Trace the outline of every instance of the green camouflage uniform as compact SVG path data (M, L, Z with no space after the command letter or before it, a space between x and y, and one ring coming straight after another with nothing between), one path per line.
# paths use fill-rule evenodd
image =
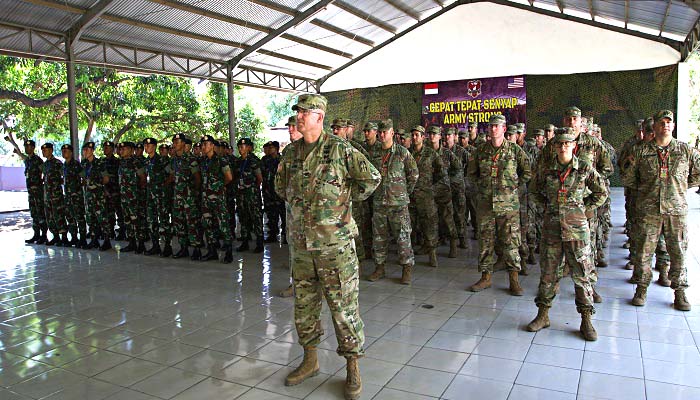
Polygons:
M229 249L232 243L232 237L229 222L229 217L226 202L226 190L224 176L225 172L230 172L230 167L228 163L227 157L219 156L215 154L211 158L204 156L200 159L200 169L202 176L202 191L201 198L202 222L206 237L207 245L212 246L217 242L218 238L222 239L224 243L224 248Z
M257 241L263 241L262 210L262 202L260 189L255 176L262 175L260 163L260 159L250 152L245 159L239 158L237 161L237 165L233 166L234 178L237 183L237 196L236 203L240 225L242 240L252 240L251 233L255 235Z
M146 217L141 215L141 207L139 203L140 190L139 185L140 177L145 178L145 172L141 161L136 158L136 156L120 159L119 176L119 182L121 206L123 214L126 231L126 235L129 240L145 241L147 236L145 230L141 228L141 217L144 221Z
M597 240L596 247L598 253L602 253L604 248L603 243L608 239L611 221L611 201L609 195L604 204L597 210L599 221L597 235L596 233ZM602 145L606 150L610 157L614 173L614 168L617 163L615 150L612 145L604 140L601 140ZM608 194L610 189L609 175L605 180L606 186L608 189ZM601 259L601 254L596 257Z
M470 160L468 171L469 176L477 184L479 191L477 211L479 227L479 272L493 273L495 247L501 248L504 261L508 271L520 271L520 258L518 250L521 242L519 215L519 186L521 182L528 182L532 176L529 161L524 151L516 144L505 140L499 148L494 148L490 142L485 142L477 146L474 158Z
M434 197L434 185L438 182L445 182L447 179L447 172L441 159L437 152L428 145L424 143L420 151L417 151L414 145L411 150L411 154L417 164L419 172L419 177L412 194L409 209L413 226L413 230L422 234L423 238L423 248L427 250L431 250L436 248L438 244L438 221L437 208Z
M170 220L171 205L169 203L168 193L171 185L165 183L172 171L169 158L163 157L156 152L153 157L147 157L144 161L145 169L147 176L146 198L147 200L147 214L148 232L153 243L158 243L161 237L166 245L171 243L172 235Z
M540 207L536 205L529 195L527 198L527 205L520 205L527 208L527 226L525 227L526 231L526 241L530 255L533 254L540 244L543 211ZM529 138L526 142L523 148L531 162L531 169L535 171L536 167L541 151L537 146L534 138Z
M226 186L226 202L229 218L230 232L231 230L232 237L235 237L236 225L237 227L236 217L237 213L236 208L236 200L237 196L238 186L235 181L230 184ZM239 162L239 158L233 154L226 156L229 166L233 170L237 166Z
M372 225L373 215L373 200L371 196L365 200L360 213L364 219L360 222L358 231L363 231L358 234L359 240L364 247L363 253L371 257L373 245L373 237L372 239L373 231ZM358 142L364 149L366 153L366 158L371 161L381 149L381 145L378 140L371 146L367 141ZM356 148L357 142L352 145Z
M448 169L452 199L453 213L453 223L455 227L457 236L460 240L465 237L466 228L465 211L466 207L465 180L464 174L468 159L468 153L460 146L454 145L451 149L445 146L444 151L452 153L451 165Z
M67 233L65 209L65 203L62 186L63 182L63 163L54 157L50 157L43 164L44 194L44 207L48 229L56 238L59 234Z
M593 300L593 286L595 282L595 267L590 244L591 236L586 214L594 212L605 200L607 192L603 179L589 163L574 156L568 165L563 166L554 158L547 167L541 166L542 170L535 175L530 185L530 195L536 204L544 208L543 232L540 267L541 273L538 294L534 302L540 307L551 307L556 294L556 288L563 275L563 265L565 261L570 267L575 288L575 302L579 313L588 310L594 313Z
M478 194L478 189L474 181L469 176L467 172L469 162L474 156L477 148L471 144L464 148L466 153L466 162L464 162L465 192L466 205L465 216L465 221L468 219L471 226L475 234L478 230L476 209Z
M261 170L263 178L262 186L263 206L267 217L268 235L274 238L276 238L280 230L280 219L281 225L282 235L285 235L286 227L285 208L284 203L275 192L274 187L274 181L278 165L280 160L280 156L274 157L266 154L261 160Z
M105 157L101 159L104 169L109 177L109 182L104 186L108 220L111 226L111 231L114 232L115 228L115 224L119 225L119 229L125 233L124 228L124 220L121 206L119 180L119 172L120 160L114 156L109 157ZM111 232L109 236L113 236Z
M376 264L385 264L388 250L390 232L397 242L398 248L398 263L403 266L414 266L414 257L411 245L411 220L408 207L409 201L409 196L413 191L418 178L419 172L415 161L407 149L397 143L393 143L392 147L378 153L371 161L381 175L381 183L373 193L373 243L374 259Z
M174 184L173 199L172 224L173 232L178 235L181 248L191 246L198 248L202 246L202 235L200 227L200 214L199 203L197 199L199 192L195 185L195 179L194 175L200 172L199 164L195 156L186 152L181 155L174 156L171 161L171 166Z
M34 231L47 230L47 225L46 216L44 208L44 188L42 178L43 165L44 161L36 154L24 157L26 186L28 193L28 199L30 214L32 221L32 227Z
M77 240L77 234L79 233L81 238L85 239L87 235L86 226L84 197L81 179L82 173L82 167L80 163L73 159L69 159L63 165L64 188L66 207L66 216L68 227L68 231L71 235L71 240Z
M84 193L85 197L86 217L86 221L90 231L90 237L96 239L101 235L108 239L113 235L113 228L107 214L105 192L103 182L103 177L108 176L107 172L104 170L102 160L95 157L92 162L85 158L81 160L82 174L85 184L85 189Z
M635 135L625 141L621 149L617 154L617 162L621 175L625 173L622 169L626 169L630 165L629 158L633 152L633 147L642 141ZM633 207L634 201L634 193L631 192L629 188L625 186L624 190L626 218L625 226L628 232L628 237L630 232L634 212Z
M318 346L323 335L321 320L322 298L325 297L332 316L338 344L338 354L342 356L357 356L363 354L364 334L358 307L359 279L359 265L354 246L354 239L357 234L357 226L351 215L350 204L352 200L361 201L367 198L381 182L380 174L368 160L345 140L323 132L317 142L311 145L306 144L303 139L290 144L281 161L275 182L276 193L290 204L291 215L289 229L290 244L294 247L292 269L295 293L295 322L300 344L304 346Z
M647 288L652 278L651 267L651 258L658 244L659 236L663 233L670 260L669 276L672 289L684 289L688 286L687 279L687 270L684 261L688 243L687 220L688 207L686 197L687 189L700 185L700 155L687 144L673 138L665 149L659 149L653 141L634 148L631 164L623 176L624 184L636 191L636 212L639 216L639 232L640 238L632 243L635 247L633 264L642 270L637 285Z
M444 234L448 238L453 240L458 238L457 230L455 226L455 218L452 200L453 196L451 186L454 180L461 178L463 179L463 168L460 162L452 152L444 147L441 147L435 151L442 160L447 173L446 177L442 180L434 183L434 197L438 212L439 220L438 231L441 238Z
M358 234L355 239L355 245L357 256L360 261L372 256L372 250L366 250L365 242L369 242L371 247L372 240L371 236L365 240L365 235L367 235L363 222L371 218L370 207L370 203L373 201L371 195L368 200L362 201L353 201L351 205L353 219L361 225L358 228ZM349 141L349 143L369 160L372 159L361 143L354 140ZM372 230L372 226L370 222L370 231Z

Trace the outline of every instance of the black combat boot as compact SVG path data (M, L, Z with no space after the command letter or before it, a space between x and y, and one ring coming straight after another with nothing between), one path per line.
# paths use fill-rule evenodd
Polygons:
M144 253L143 254L148 256L151 255L157 255L161 254L161 249L159 245L159 241L157 240L153 240L151 249L144 251Z
M41 237L40 230L41 229L35 228L32 230L34 231L34 235L30 238L25 240L25 243L30 244L37 242L40 238Z
M273 243L277 242L277 234L269 234L267 238L264 241L264 243Z
M47 246L51 246L56 245L59 241L60 243L60 238L58 234L53 234L53 235L52 239L45 242L44 244Z
M191 259L192 261L196 261L201 260L202 255L199 247L195 247L192 253Z
M161 257L168 257L172 256L172 248L170 243L168 242L166 242L164 246L163 250L161 253Z
M83 249L87 244L85 237L85 235L84 234L79 236L79 239L75 245L76 249L77 248Z
M257 238L256 241L256 246L253 251L253 253L262 253L264 250L264 246L262 238Z
M233 261L232 250L232 244L231 245L230 243L224 246L225 254L225 255L222 262L227 264L232 262Z
M121 252L129 252L136 251L137 247L136 240L134 239L129 239L129 245L121 249Z
M100 244L98 238L100 234L100 232L95 232L95 233L88 244L82 248L85 249L90 249L99 248L100 246Z
M146 250L145 245L143 241L138 241L138 243L137 247L135 251L136 254L143 254L145 251Z
M217 260L218 262L218 254L216 249L213 245L208 247L208 252L200 258L200 261L204 261L202 262Z
M67 247L75 247L78 243L78 239L77 234L71 234L71 240L68 242L64 242L64 246Z
M57 244L57 246L67 247L71 247L71 241L68 240L68 233L65 233L61 234L60 244Z
M112 248L112 246L109 238L106 238L101 246L99 246L99 251L106 251ZM96 243L99 245L99 242Z
M236 251L239 252L247 251L250 249L247 240L244 240L239 247L236 248Z
M177 259L190 256L189 255L188 246L184 245L183 245L177 253L172 256L175 259Z
M41 234L39 238L37 239L36 244L44 244L48 241L47 238L47 229L45 228L41 228Z
M115 237L115 240L120 241L128 240L127 239L125 235L124 229L121 229L121 228L117 230L117 233Z

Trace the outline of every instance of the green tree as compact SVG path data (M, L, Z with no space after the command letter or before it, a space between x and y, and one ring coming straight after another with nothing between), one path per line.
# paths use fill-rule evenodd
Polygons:
M291 106L295 103L295 94L276 93L269 96L269 102L267 105L267 110L269 114L269 125L273 127L277 125L281 120L286 122L287 118L292 114Z
M255 114L252 106L248 102L239 110L237 110L236 117L236 129L239 137L248 137L252 139L255 144L257 140L264 131L265 125L263 120ZM258 144L255 150L259 150L260 145Z

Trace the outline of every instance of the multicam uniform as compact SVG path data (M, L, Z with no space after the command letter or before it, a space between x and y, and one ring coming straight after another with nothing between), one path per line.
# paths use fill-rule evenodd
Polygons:
M419 172L419 177L412 194L409 209L411 216L411 220L414 226L414 231L420 232L423 236L423 248L427 251L437 248L438 242L438 224L437 207L434 198L434 184L437 182L444 182L448 179L446 170L440 157L432 148L424 144L420 151L415 150L414 146L411 150L411 154L417 164Z
M463 181L463 167L460 161L453 152L443 146L436 150L436 152L442 160L447 172L447 176L445 180L436 182L434 186L435 192L434 196L438 211L439 217L439 232L445 234L450 239L455 241L458 237L458 233L455 222L455 216L452 199L455 195L450 188L454 185L459 186Z

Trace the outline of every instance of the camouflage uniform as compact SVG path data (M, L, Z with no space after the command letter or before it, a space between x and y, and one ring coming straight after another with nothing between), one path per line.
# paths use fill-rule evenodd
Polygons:
M467 150L456 144L451 148L446 148L454 154L461 167L458 171L454 171L450 176L452 199L452 203L454 210L454 222L458 237L462 242L465 238L466 230L466 224L469 211L467 204L466 182L465 171L468 164L469 156Z
M417 164L419 172L419 177L412 194L409 209L414 231L419 232L423 235L423 249L429 251L436 248L438 244L438 223L437 208L434 197L434 185L439 182L446 182L447 178L447 172L441 159L437 153L428 144L423 144L421 150L417 151L414 146L411 150L411 154Z
M599 221L597 235L597 242L596 247L598 253L602 253L609 236L611 220L611 201L609 196L603 205L597 210ZM600 140L603 146L609 154L614 173L614 168L617 163L615 150L613 146L604 140ZM608 189L608 194L610 189L610 184L609 175L605 180L606 186ZM603 255L598 255L597 258L600 259Z
M233 238L235 234L237 224L236 219L237 212L236 207L236 201L238 189L238 185L234 182L226 186L226 203L228 212L230 229ZM239 163L240 159L233 154L229 154L231 155L226 156L229 166L233 170Z
M621 149L617 154L617 164L622 176L624 173L623 169L626 169L630 164L630 158L633 153L633 147L642 141L635 135L625 141ZM625 225L628 235L631 228L634 210L633 209L632 204L634 204L634 193L631 192L629 188L625 186L624 189L626 220ZM644 120L640 120L639 123L644 123Z
M539 245L540 240L543 214L543 210L528 196L526 207L527 207L527 219L528 223L526 229L527 229L526 236L529 254L528 253L528 258L534 258L534 254ZM536 167L541 151L537 146L534 138L527 139L523 149L528 156L531 162L531 167L534 172Z
M32 221L32 227L35 233L41 231L45 232L47 228L46 214L44 208L44 188L42 178L43 165L44 161L36 154L24 157L26 186L28 193L28 199L30 214Z
M226 191L224 175L226 172L230 172L230 168L227 157L225 157L214 154L211 158L204 156L200 159L200 169L202 176L202 183L201 206L203 227L205 232L207 244L212 247L220 237L224 243L224 248L228 250L232 244L232 237L230 228L228 211L226 205Z
M323 332L320 321L323 297L325 297L332 316L338 343L338 354L345 356L358 356L363 354L364 331L358 308L359 264L354 247L354 239L357 234L357 227L351 215L350 205L351 197L357 202L367 198L381 182L379 173L370 162L343 139L322 132L317 142L311 145L305 143L303 139L290 144L281 161L275 182L276 193L290 204L291 215L289 229L290 244L294 247L292 268L295 292L295 322L300 344L305 347L319 345Z
M155 152L153 157L148 157L144 160L145 170L147 177L146 195L147 203L147 214L148 232L152 241L155 246L162 237L166 245L170 245L172 237L172 233L170 219L170 213L171 207L169 203L168 194L171 185L166 182L172 172L169 158L163 157Z
M366 200L365 199L364 204L358 212L364 219L360 222L358 231L363 231L357 235L360 241L364 247L364 251L358 251L358 254L363 253L369 258L371 258L373 245L373 240L372 236L373 232L372 224L373 216L373 200L371 196ZM364 148L366 157L368 160L372 160L381 149L381 144L377 141L371 145L366 140L358 143ZM365 130L368 128L377 129L377 125L373 123L367 123L365 126ZM356 147L357 143L352 144Z
M80 163L74 159L69 159L63 165L64 188L66 207L66 217L68 226L68 230L74 243L77 243L77 238L78 232L83 240L87 237L85 211L85 207L83 191L81 180L82 172L82 167Z
M256 241L261 242L263 238L262 215L262 202L260 190L257 181L257 176L261 176L260 159L250 152L245 159L239 158L236 165L233 166L234 178L237 184L237 196L236 203L241 232L241 237L244 241L252 239L251 232L255 235Z
M467 172L469 162L474 156L476 150L475 146L469 144L464 148L466 155L466 161L462 163L464 167L465 189L466 208L465 211L465 222L468 218L470 224L476 236L478 229L476 208L478 193L478 189L474 181L469 176Z
M139 203L139 198L141 190L140 185L140 179L145 179L145 172L142 162L135 157L137 156L131 156L130 158L120 158L119 177L120 197L127 239L142 242L146 240L146 234L145 230L141 228L141 220L145 220L145 216L141 214L141 207ZM121 142L120 146L124 145Z
M370 219L369 227L370 231L372 230L370 206L372 201L371 195L368 200L362 201L353 201L351 205L353 219L361 224L358 228L358 234L355 239L356 248L356 252L359 260L363 260L372 257L372 251L367 249L365 242L372 244L371 234L366 240L367 230L362 222ZM350 140L349 143L364 156L369 160L371 160L371 158L361 143L354 140Z
M111 226L111 230L115 231L115 224L119 225L120 233L125 234L125 230L123 214L121 206L119 179L119 173L120 160L113 155L110 157L105 157L100 160L109 178L109 182L104 186L108 220Z
M43 164L44 194L44 208L49 231L53 234L56 239L60 234L67 233L64 195L62 187L63 181L63 163L54 157L50 157Z
M269 238L276 238L280 230L279 224L281 219L281 226L282 234L284 237L286 230L285 208L284 203L280 197L275 193L274 186L274 182L275 176L280 159L279 154L275 157L266 154L261 160L261 170L263 178L262 187L262 192L264 209L267 217L268 234Z
M200 214L199 203L197 200L200 191L196 188L195 175L200 172L199 164L196 157L190 153L184 152L183 154L174 156L171 161L171 166L174 184L173 199L172 222L173 232L178 234L180 247L183 248L190 246L197 248L201 247L203 241L200 226Z
M85 193L86 221L90 231L91 239L96 239L100 236L104 236L108 240L113 233L113 229L106 211L106 205L105 192L103 182L103 178L108 175L104 168L102 161L96 157L91 161L85 158L81 159L82 174L85 184Z
M458 237L455 221L454 210L452 202L453 195L451 189L451 185L453 178L458 178L459 173L462 172L462 165L454 154L443 146L435 151L442 160L447 173L446 177L443 180L435 182L433 187L434 191L434 197L438 212L439 220L439 236L445 235L451 240L456 240Z

